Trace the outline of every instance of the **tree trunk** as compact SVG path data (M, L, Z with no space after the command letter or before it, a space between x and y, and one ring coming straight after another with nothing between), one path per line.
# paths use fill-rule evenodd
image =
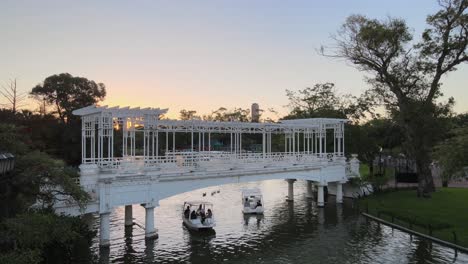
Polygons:
M421 155L417 157L416 158L417 169L418 177L418 197L430 197L430 193L435 191L435 187L430 166L431 162L427 154L428 153L420 153Z
M399 122L403 126L406 139L405 146L404 146L411 158L416 162L416 166L418 177L418 184L417 193L418 197L430 197L430 193L435 191L435 187L430 166L432 161L431 156L431 151L438 133L438 120L435 115L434 108L419 104L417 102L411 101L400 105Z

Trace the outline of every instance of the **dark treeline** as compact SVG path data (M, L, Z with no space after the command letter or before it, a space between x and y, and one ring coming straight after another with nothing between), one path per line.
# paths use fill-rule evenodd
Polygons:
M53 210L54 203L66 201L76 202L83 207L90 198L75 182L74 178L78 177L77 167L81 160L81 128L79 120L71 115L72 110L98 102L105 97L105 86L80 77L74 77L69 74L60 74L47 77L43 83L33 88L29 94L45 105L37 113L26 110L18 110L17 104L7 109L0 109L0 152L13 154L15 158L14 170L0 175L0 263L87 263L96 259L90 251L91 240L95 235L79 218L56 215Z

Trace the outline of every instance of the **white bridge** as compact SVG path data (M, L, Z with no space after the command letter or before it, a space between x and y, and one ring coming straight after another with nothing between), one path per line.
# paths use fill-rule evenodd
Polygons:
M289 200L293 198L293 183L298 179L307 180L308 197L312 197L313 185L317 186L317 206L324 206L324 187L332 183L336 189L336 198L338 203L342 202L342 186L350 177L359 176L359 162L355 157L347 162L344 153L344 124L348 121L344 119L314 118L310 119L286 120L275 123L257 123L190 120L186 121L159 119L168 109L103 107L93 105L72 112L82 118L82 165L80 165L80 184L93 198L83 211L76 205L64 203L55 205L58 212L75 215L89 213L100 213L100 245L105 246L109 245L109 216L113 208L125 205L125 225L132 225L132 204L140 204L146 208L145 233L148 238L157 236L154 225L154 208L158 206L159 200L178 194L206 187L232 183L279 179L287 180L289 184Z

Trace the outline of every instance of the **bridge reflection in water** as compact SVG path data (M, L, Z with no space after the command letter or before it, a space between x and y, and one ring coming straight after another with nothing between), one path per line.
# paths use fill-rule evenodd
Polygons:
M320 208L315 201L306 197L307 185L305 181L296 181L294 202L286 202L287 190L287 182L278 180L251 183L232 184L207 188L174 196L160 202L160 206L156 210L156 224L160 238L156 240L144 240L144 230L136 224L131 229L131 233L123 227L124 210L120 206L111 213L111 245L108 249L99 247L99 239L95 240L94 250L101 253L101 260L116 263L302 263L445 263L454 261L454 250L434 244L430 244L401 232L369 222L359 216L351 201L346 199L342 205L335 203L335 196L328 197L327 206ZM180 214L182 209L180 203L186 200L203 199L213 202L217 219L216 236L202 236L188 231L181 225ZM241 212L240 198L242 188L260 187L265 199L265 214L262 219L255 216L245 217ZM135 223L143 223L145 216L144 207L134 206ZM459 253L454 263L466 263L468 256ZM99 218L95 218L94 228L99 228ZM217 190L221 191L212 196L209 194ZM202 199L202 193L209 193L206 197Z

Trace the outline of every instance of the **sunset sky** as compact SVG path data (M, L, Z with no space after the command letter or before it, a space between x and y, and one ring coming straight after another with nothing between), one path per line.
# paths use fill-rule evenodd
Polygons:
M207 113L222 106L229 108L238 107L247 108L255 101L263 109L274 108L282 114L287 113L285 89L297 90L321 82L334 82L340 93L351 93L357 95L367 88L362 74L345 62L319 56L316 51L322 45L333 44L329 36L336 32L347 16L358 13L377 18L392 16L404 18L417 35L424 29L426 15L437 10L436 0L407 0L377 1L373 0L289 1L154 1L37 1L1 0L0 5L0 83L17 77L20 90L27 91L50 75L64 72L105 83L108 94L104 104L114 105L169 108L169 117L177 117L180 109L192 109L202 113ZM456 97L455 111L468 112L468 97L466 92L468 81L468 66L464 65L444 80L443 94Z

